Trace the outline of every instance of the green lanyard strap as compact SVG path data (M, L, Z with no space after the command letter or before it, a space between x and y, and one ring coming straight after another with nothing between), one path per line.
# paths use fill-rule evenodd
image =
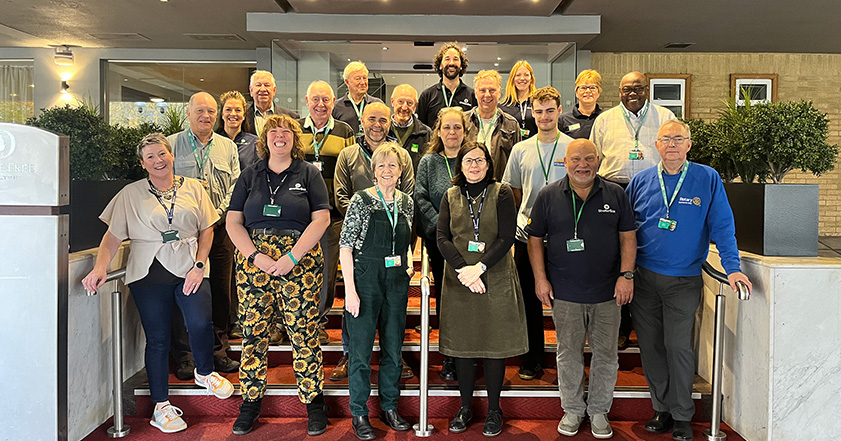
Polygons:
M495 126L499 110L497 109L491 119L492 122L489 127L485 130L481 116L479 115L477 110L477 115L479 119L479 129L483 136L483 142L487 145L490 141L490 135L492 135L493 130Z
M576 194L574 189L570 185L570 191L572 196L572 200L574 219L574 239L578 239L577 233L579 221L582 214L584 206L596 189L595 182L588 195L587 199L584 200L579 210L576 207Z
M670 200L667 197L663 174L664 169L661 161L658 165L658 175L661 192L666 208L666 218L669 219L670 208L681 188L687 173L689 164L689 161L685 161L681 169L681 174Z
M386 202L382 193L379 188L380 187L375 186L377 193L382 204L388 217L390 223L392 227L392 255L396 254L395 253L396 241L396 228L398 221L398 205L397 190L395 189L393 204L393 214L389 210Z
M634 132L634 142L635 140L634 150L638 150L638 139L639 133L644 124L645 117L646 117L651 103L647 101L642 113L640 117L640 124L635 129L629 117L626 109L623 110L623 116Z
M453 91L448 101L446 92L447 88L442 82L441 84L442 88L442 92L444 100L446 107L452 107L452 102L454 98L455 94Z
M313 124L311 127L311 130L313 134L313 144L315 156L315 160L319 162L319 152L321 147L326 140L330 132L329 121L327 126L326 126L322 140L319 142L316 141L317 132Z
M449 162L449 158L446 156L446 152L442 152L443 157L444 157L450 179L452 182L453 176Z
M543 159L543 155L538 141L538 137L535 137L535 142L540 160L541 166L542 171L545 179L545 184L548 184L548 178L551 171L552 164L554 160L554 157L556 150L560 137L560 132L553 146L548 168L545 164Z
M207 144L203 159L200 155L196 146L195 139L196 137L191 130L189 133L189 139L196 163L199 169L199 173L203 175L204 166L209 156L213 141L212 134L210 140L211 141Z

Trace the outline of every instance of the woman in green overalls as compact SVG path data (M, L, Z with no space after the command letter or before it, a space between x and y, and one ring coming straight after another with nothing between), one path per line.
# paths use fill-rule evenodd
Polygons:
M340 258L345 287L345 315L349 336L349 387L353 429L358 439L369 440L376 438L369 421L367 403L370 393L370 363L373 342L379 325L380 354L379 391L381 417L392 429L400 431L409 430L410 426L398 413L399 381L402 368L400 363L404 335L409 281L413 273L410 244L413 204L412 197L396 189L401 172L398 150L403 147L388 141L376 149L371 158L375 186L358 192L352 198L345 217L340 238Z
M475 362L482 358L488 398L488 412L482 433L488 437L501 434L503 423L499 402L505 371L505 358L524 354L528 349L523 300L511 249L514 242L516 226L516 210L512 191L507 185L495 182L493 164L487 148L482 144L472 142L464 145L457 156L458 173L453 180L454 186L446 192L441 204L438 221L438 247L446 262L443 280L439 352L454 358L462 406L448 427L452 433L464 432L473 416L471 408L476 373Z

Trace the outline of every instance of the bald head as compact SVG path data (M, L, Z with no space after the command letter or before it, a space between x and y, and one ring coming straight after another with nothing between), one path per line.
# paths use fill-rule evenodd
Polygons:
M577 139L569 143L567 147L564 161L570 181L571 186L579 188L586 188L592 185L599 167L600 162L598 153L595 144L591 141L587 139Z
M383 102L375 102L366 105L363 111L361 123L363 128L365 139L372 149L376 149L385 140L391 124L390 119L391 113L389 108Z
M186 113L190 126L191 131L200 138L204 138L211 133L216 120L217 108L217 103L213 96L206 92L198 92L190 97Z
M408 84L402 84L395 87L391 96L391 103L394 113L394 119L399 125L404 126L408 124L412 117L417 107L418 94L415 88Z

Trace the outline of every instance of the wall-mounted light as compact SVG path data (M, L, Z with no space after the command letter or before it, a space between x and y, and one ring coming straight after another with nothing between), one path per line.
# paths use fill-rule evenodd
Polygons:
M72 76L72 74L66 72L61 74L61 81L60 85L61 89L60 90L61 94L65 95L69 95L68 89L70 88L69 84L68 83L69 80Z
M55 48L54 60L55 64L62 66L72 66L74 63L74 56L71 47L78 47L73 45L56 45Z

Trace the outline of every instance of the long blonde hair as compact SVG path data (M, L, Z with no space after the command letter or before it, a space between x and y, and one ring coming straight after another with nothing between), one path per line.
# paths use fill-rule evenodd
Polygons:
M514 84L515 77L516 73L521 67L525 67L529 71L531 78L528 95L530 97L536 90L534 74L533 68L527 60L519 60L512 68L507 81L505 95L501 101L501 104L511 106L519 103L516 86Z

